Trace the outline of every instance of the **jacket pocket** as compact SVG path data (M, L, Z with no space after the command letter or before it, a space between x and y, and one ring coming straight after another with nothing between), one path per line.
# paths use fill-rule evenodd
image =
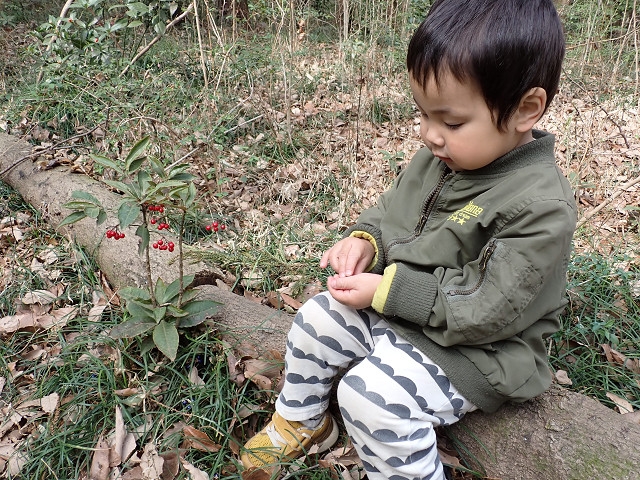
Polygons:
M542 277L523 255L503 242L493 239L485 248L481 255L474 273L468 275L466 284L448 286L443 289L450 314L462 335L472 344L487 343L509 338L528 327L531 319L522 318L522 313L539 290L542 284Z

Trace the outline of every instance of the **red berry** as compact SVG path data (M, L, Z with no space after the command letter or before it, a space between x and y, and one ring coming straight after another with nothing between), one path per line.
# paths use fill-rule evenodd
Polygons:
M154 245L152 245L154 249L158 249L159 245L156 241L155 243L152 244Z
M158 245L163 245L164 241L163 243L163 239L161 239L157 241Z
M152 218L150 221L151 224L156 224L157 221L156 218Z
M125 233L120 233L119 236L120 239L125 238Z
M161 214L162 213L164 212L164 208L161 206L159 206L157 212L158 210Z
M106 236L107 238L111 238L113 237L113 233L115 233L111 230L107 230L106 232Z
M220 226L221 231L222 230L225 230L226 228L226 224L225 226L224 224Z
M206 227L205 227L207 231L211 231L212 227L211 225L206 225Z
M162 230L163 228L163 224L159 224L157 228L158 230Z
M212 225L213 228L218 227L219 223L218 225L218 222L213 222Z
M167 245L162 245L158 247L160 248L158 249L162 250L166 250L168 249Z
M217 232L219 228L216 226L213 227L214 232Z
M174 248L173 247L169 247L168 250L169 252L173 252L174 250Z
M167 245L169 249L171 249L175 247L175 244L173 242L169 242Z

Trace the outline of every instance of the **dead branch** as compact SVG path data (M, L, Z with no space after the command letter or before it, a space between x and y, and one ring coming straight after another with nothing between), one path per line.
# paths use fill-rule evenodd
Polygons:
M608 198L600 204L588 212L578 221L577 228L581 227L585 223L597 214L603 209L610 204L625 191L635 185L640 183L640 175L634 179L622 185Z
M134 64L140 58L156 43L164 36L164 32L163 34L159 34L153 39L143 48L139 51L127 66L120 74L119 77L123 77ZM192 2L185 11L166 26L165 32L172 27L178 23L187 16L189 12L193 9L193 4Z

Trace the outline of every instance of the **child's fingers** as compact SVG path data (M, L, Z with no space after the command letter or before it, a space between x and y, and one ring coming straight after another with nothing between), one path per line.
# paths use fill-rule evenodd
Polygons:
M328 266L329 262L330 249L325 251L324 251L320 261L320 267L324 269L325 268Z

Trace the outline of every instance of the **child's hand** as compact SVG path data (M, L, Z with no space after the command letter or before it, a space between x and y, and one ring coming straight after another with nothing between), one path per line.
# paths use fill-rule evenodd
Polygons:
M328 278L327 283L328 290L335 299L348 306L358 309L366 308L371 306L375 292L382 279L382 275L366 273L359 274L346 277L341 277L337 275Z
M365 239L354 237L348 237L341 240L323 254L320 263L320 268L325 268L330 264L339 277L346 277L363 273L375 255L375 250L371 242Z

